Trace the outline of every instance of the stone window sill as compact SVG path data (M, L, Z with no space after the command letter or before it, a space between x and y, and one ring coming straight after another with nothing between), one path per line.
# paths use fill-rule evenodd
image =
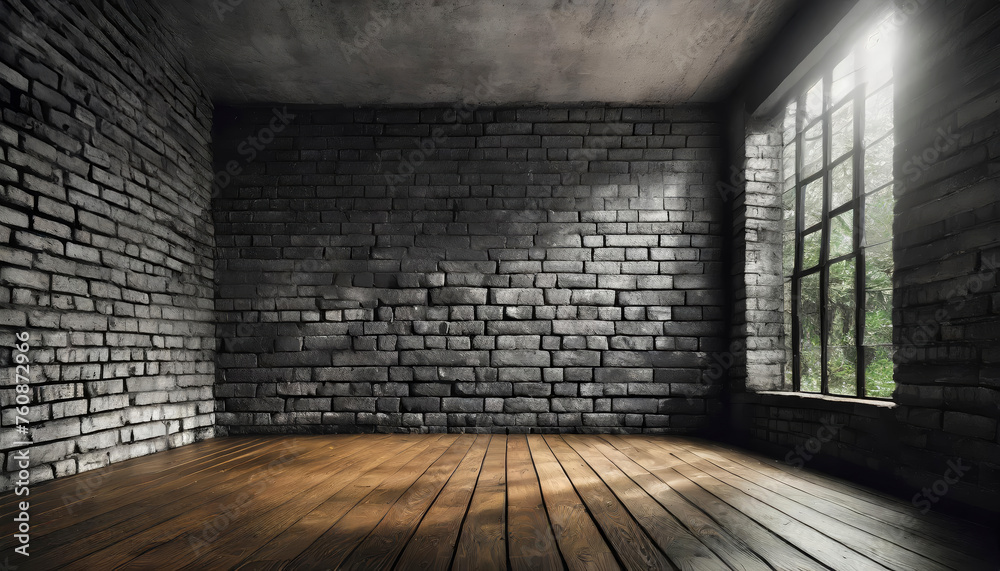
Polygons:
M749 395L756 395L762 403L795 407L812 407L849 412L856 412L857 408L884 409L888 410L896 407L895 402L884 400L864 399L815 394L780 391L759 391L745 394Z

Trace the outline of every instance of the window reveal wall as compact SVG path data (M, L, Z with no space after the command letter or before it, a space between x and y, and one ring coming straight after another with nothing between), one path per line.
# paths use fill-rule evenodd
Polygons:
M721 170L719 126L711 110L595 107L540 109L233 109L220 112L215 146L220 198L215 205L218 248L216 305L219 315L218 424L232 433L322 431L529 431L688 431L706 428L718 411L718 380L704 376L713 355L726 349L722 201L716 184Z

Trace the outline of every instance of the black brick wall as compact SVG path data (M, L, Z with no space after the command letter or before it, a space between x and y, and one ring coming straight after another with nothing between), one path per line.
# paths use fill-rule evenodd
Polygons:
M894 341L897 345L897 418L900 424L898 476L914 487L926 487L943 476L950 460L961 459L973 467L948 492L946 498L1000 512L1000 286L1000 77L997 54L1000 37L1000 5L990 0L965 0L946 3L932 3L908 22L897 70L895 171L898 180L894 242L895 258Z
M460 109L372 109L240 108L217 111L216 160L217 180L222 196L215 202L218 336L217 420L230 433L321 431L690 431L706 427L718 412L716 386L699 382L709 354L726 348L722 202L716 187L721 170L720 129L715 112L701 108L568 108ZM295 115L286 126L275 119L283 114Z
M30 440L31 482L81 472L213 435L214 326L212 310L213 240L210 215L210 103L185 70L171 39L158 26L159 17L151 7L124 1L37 2L5 0L0 6L0 366L3 370L0 490L10 488L16 440ZM17 331L30 333L30 438L16 434L13 350Z

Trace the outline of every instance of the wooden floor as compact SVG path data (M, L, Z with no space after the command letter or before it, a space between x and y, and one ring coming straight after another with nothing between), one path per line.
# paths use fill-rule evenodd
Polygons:
M998 569L995 541L984 527L932 513L923 516L907 503L837 480L701 440L671 437L608 436L344 435L214 439L37 486L31 491L31 562L14 553L12 532L2 535L3 555L21 569L437 569L514 570L581 569L898 570L913 571ZM12 523L17 496L0 496L0 521Z

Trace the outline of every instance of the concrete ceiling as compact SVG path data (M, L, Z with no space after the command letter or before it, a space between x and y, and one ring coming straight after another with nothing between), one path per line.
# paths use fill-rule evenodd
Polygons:
M377 104L417 104L468 101L479 104L582 102L653 103L712 102L722 100L803 0L170 0L164 2L168 23L188 50L190 62L216 101L228 103Z

